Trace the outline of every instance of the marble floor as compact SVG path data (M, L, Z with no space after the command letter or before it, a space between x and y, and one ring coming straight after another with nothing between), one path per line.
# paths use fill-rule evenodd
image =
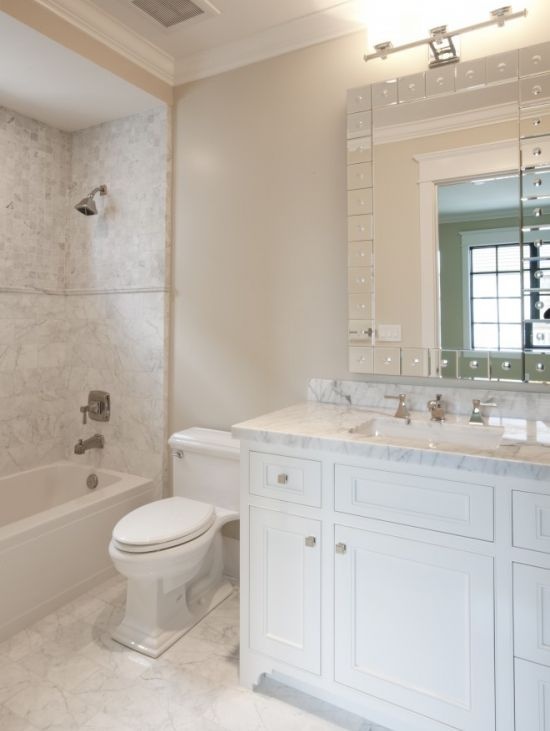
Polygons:
M238 623L239 599L237 591L156 661L124 648L110 639L109 628L121 618L125 595L124 582L117 577L103 584L0 645L0 730L8 731L221 731L388 731L363 719L269 680L264 681L255 693L238 687Z

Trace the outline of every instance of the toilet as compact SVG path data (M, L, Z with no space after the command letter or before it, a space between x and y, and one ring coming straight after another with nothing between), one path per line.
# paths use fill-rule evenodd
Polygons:
M108 551L115 567L128 580L125 616L111 636L118 642L155 659L233 592L232 585L224 575L224 555L221 529L227 523L239 518L239 443L227 432L201 428L192 428L174 434L169 441L173 459L173 496L147 504L127 514L114 527Z

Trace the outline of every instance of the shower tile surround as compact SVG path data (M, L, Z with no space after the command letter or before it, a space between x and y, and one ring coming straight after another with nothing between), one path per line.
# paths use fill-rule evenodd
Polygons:
M0 476L64 458L143 475L161 481L164 473L166 381L168 243L169 238L168 177L170 173L169 120L164 107L73 133L65 133L0 107L0 156L4 162L0 182L0 464ZM104 388L112 393L113 413L110 423L82 425L79 409L92 388ZM109 196L97 200L100 216L85 218L72 210L75 202L99 183L107 183ZM77 438L89 436L98 430L106 435L106 450L76 458L71 451Z

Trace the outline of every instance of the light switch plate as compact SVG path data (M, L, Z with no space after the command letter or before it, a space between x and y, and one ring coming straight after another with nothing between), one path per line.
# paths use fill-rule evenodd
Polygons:
M400 342L402 338L401 329L401 325L385 325L379 324L377 330L377 340L384 342Z

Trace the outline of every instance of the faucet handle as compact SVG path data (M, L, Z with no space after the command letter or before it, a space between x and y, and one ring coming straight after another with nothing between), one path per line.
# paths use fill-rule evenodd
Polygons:
M469 421L470 424L480 424L484 426L485 422L481 413L481 408L486 408L495 407L498 405L494 402L483 402L479 399L473 399L472 402L473 409Z
M90 410L88 405L80 407L80 411L83 415L82 420L82 424L85 425L87 424L87 414Z
M407 394L402 393L398 395L385 395L384 398L387 399L399 400L401 404L402 403L405 403L407 398Z

